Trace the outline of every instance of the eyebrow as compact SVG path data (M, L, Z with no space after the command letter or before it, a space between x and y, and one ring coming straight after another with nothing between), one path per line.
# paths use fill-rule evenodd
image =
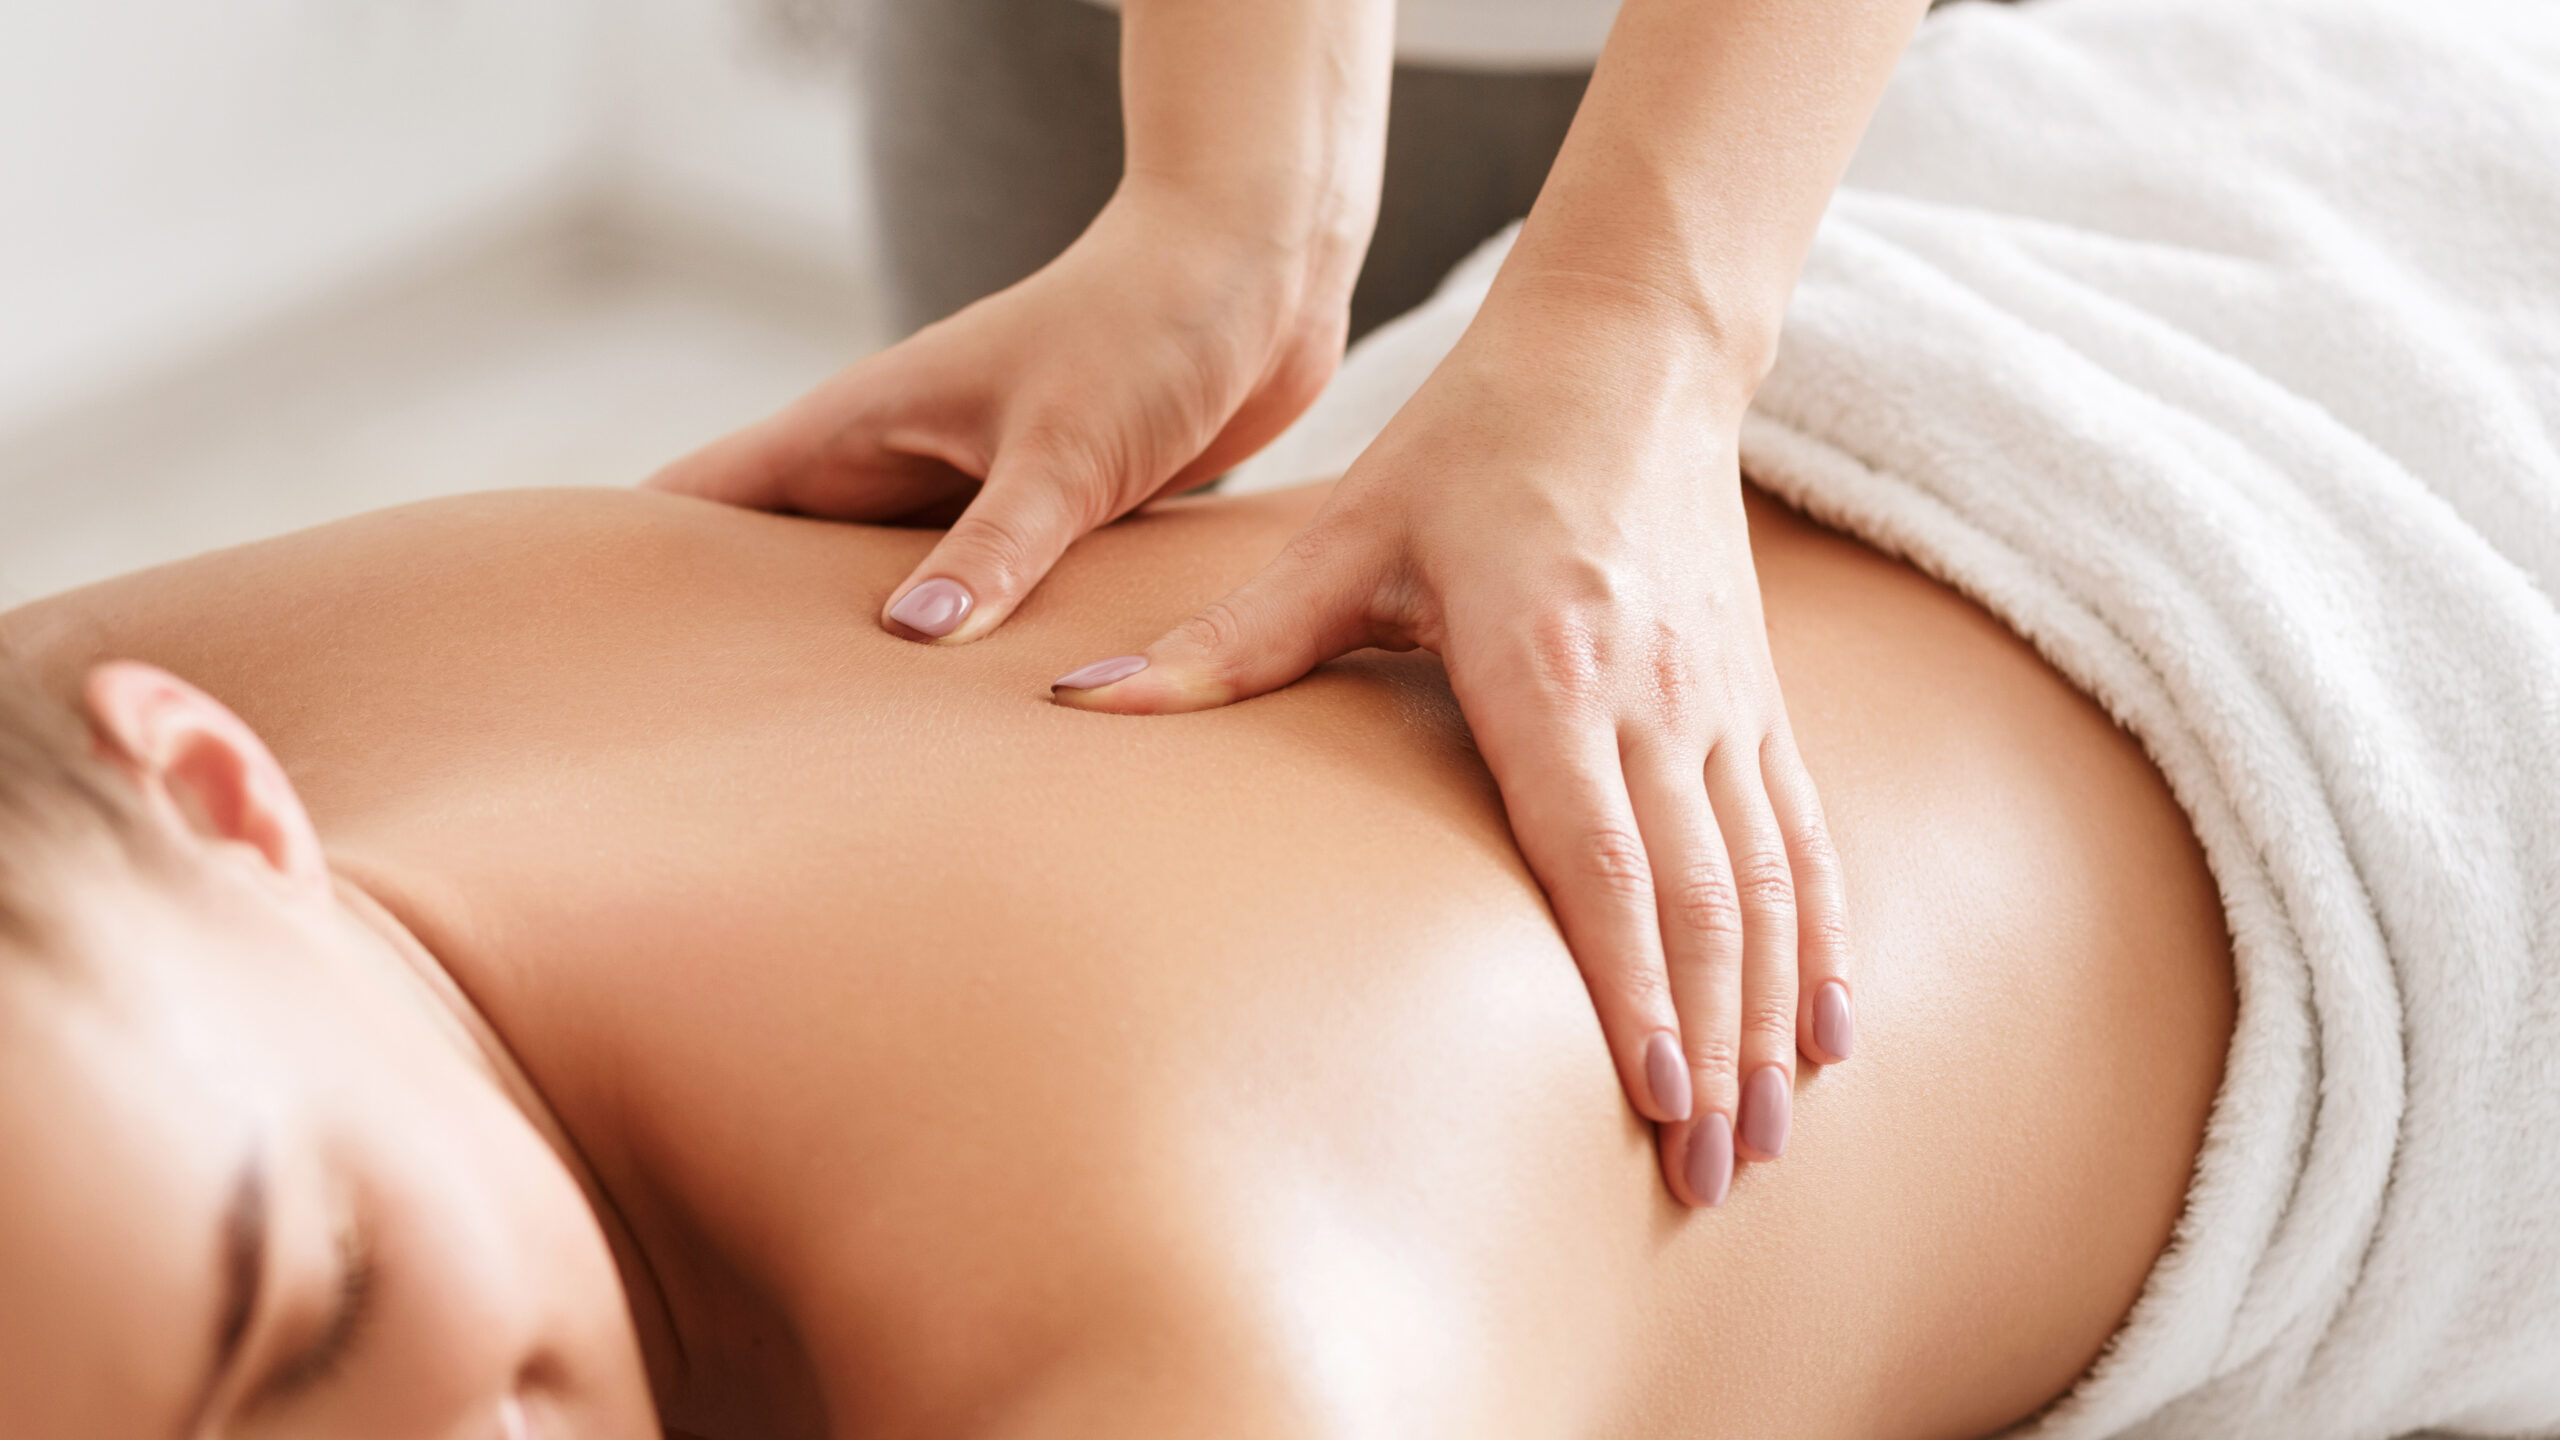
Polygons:
M263 1149L250 1151L239 1167L221 1216L218 1247L219 1295L213 1330L212 1364L180 1438L193 1437L200 1429L222 1379L235 1363L257 1306L265 1272L269 1232L269 1186Z

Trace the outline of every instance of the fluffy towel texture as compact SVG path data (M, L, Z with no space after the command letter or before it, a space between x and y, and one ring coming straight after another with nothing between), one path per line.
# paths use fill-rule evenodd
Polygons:
M2302 0L2048 0L2020 7L1958 6L1925 26L1821 231L1742 450L1762 486L1976 596L2143 740L2195 823L2228 906L2242 1007L2181 1232L2106 1357L2028 1432L2039 1437L2560 1435L2560 545L2560 19L2549 10ZM1340 470L1460 333L1500 259L1499 241L1350 363L1319 409L1257 465L1244 486Z

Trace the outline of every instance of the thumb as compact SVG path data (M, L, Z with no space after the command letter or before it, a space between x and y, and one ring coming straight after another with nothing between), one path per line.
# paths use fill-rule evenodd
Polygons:
M879 521L905 516L966 491L976 476L963 468L971 448L951 435L949 426L911 425L903 448L886 443L891 421L901 416L895 386L873 384L864 362L789 406L671 462L643 482L643 487L748 508L858 521Z
M784 477L793 460L779 417L752 424L699 448L665 466L642 482L642 488L686 495L747 508L770 510L784 508Z
M1000 453L980 493L893 595L883 611L884 628L928 641L960 643L981 638L1002 624L1073 542L1111 514L1105 504L1085 504L1078 498L1097 489L1008 454Z
M1373 551L1313 546L1305 535L1238 590L1198 612L1140 654L1097 661L1061 678L1052 686L1055 702L1072 708L1124 714L1176 713L1215 708L1286 686L1328 659L1380 641L1370 602L1378 591Z

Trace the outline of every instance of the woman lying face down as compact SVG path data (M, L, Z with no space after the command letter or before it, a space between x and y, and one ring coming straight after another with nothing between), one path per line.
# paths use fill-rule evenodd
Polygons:
M2218 903L2184 820L2136 746L1981 613L1903 567L1763 506L1752 519L1773 645L1850 874L1862 1031L1855 1065L1801 1070L1784 1157L1744 1163L1720 1211L1680 1206L1624 1098L1573 969L1430 659L1364 655L1232 710L1133 721L1050 706L1045 682L1100 646L1158 630L1247 575L1305 521L1315 494L1188 502L1094 535L998 638L956 651L903 645L863 621L930 537L761 516L650 494L480 496L352 522L80 591L0 620L50 695L9 700L0 761L0 1148L0 1412L46 1436L1326 1436L1943 1435L1991 1432L2066 1390L2129 1309L2180 1212L2232 1004Z
M290 784L252 733L204 694L152 667L116 663L93 673L86 694L107 761L14 675L0 682L0 832L9 850L0 1007L0 1117L18 1183L0 1184L0 1385L13 1433L66 1436L312 1434L643 1435L651 1428L646 1388L622 1290L567 1144L445 975L359 894L341 892Z

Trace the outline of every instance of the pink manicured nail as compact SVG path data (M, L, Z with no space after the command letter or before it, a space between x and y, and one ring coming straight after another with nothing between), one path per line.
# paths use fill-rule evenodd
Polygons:
M1821 986L1815 998L1812 1037L1833 1063L1850 1058L1855 1043L1855 1026L1849 996L1844 984L1834 979Z
M1128 655L1098 661L1073 671L1053 682L1053 689L1090 690L1123 680L1147 668L1148 662L1144 656Z
M1685 1162L1685 1177L1692 1194L1706 1207L1718 1207L1726 1200L1734 1168L1733 1136L1730 1121L1721 1112L1708 1115L1693 1129Z
M955 580L937 577L917 584L887 612L891 620L929 637L942 638L958 628L973 608L974 598L968 589Z
M1675 1123L1689 1118L1692 1106L1692 1089L1689 1071L1674 1035L1669 1031L1657 1031L1648 1038L1643 1055L1647 1083L1659 1120Z
M1791 1097L1787 1074L1782 1067L1771 1065L1754 1072L1746 1084L1741 1104L1739 1134L1741 1140L1761 1155L1773 1159L1783 1154L1790 1126Z

